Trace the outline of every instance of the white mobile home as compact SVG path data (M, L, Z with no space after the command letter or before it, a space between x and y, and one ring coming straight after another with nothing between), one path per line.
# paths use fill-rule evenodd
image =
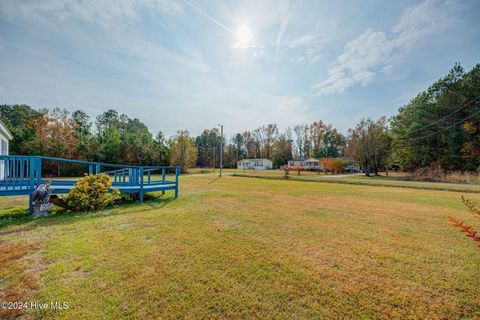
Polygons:
M237 162L237 167L238 169L259 170L271 170L273 166L273 162L271 160L267 159L243 159Z
M311 159L301 160L292 160L288 161L288 168L299 168L303 170L322 170L325 168L321 165L319 160L314 158L309 158Z
M0 119L0 155L8 155L9 153L9 141L13 138L11 134L2 121ZM5 175L5 161L0 160L0 180L3 180Z

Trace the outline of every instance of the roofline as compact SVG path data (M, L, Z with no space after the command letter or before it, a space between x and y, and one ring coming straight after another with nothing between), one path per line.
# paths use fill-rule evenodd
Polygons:
M0 120L0 131L1 131L7 135L8 140L12 140L13 139L13 135L11 133L8 129L3 122L3 121Z

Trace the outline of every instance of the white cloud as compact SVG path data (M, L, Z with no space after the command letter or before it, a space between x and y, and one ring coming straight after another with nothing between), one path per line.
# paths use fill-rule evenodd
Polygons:
M313 64L317 62L322 58L322 54L320 52L324 46L323 42L318 35L314 34L306 34L289 41L288 47L292 50L291 54L296 56L290 60L296 63L306 63Z
M288 1L286 0L282 1L279 5L279 15L280 27L276 37L275 45L275 49L274 53L273 62L275 66L272 72L270 84L271 86L275 81L277 72L276 65L278 61L278 54L280 46L281 45L283 36L286 30L289 18L288 13Z
M344 92L348 88L357 84L365 86L369 83L379 74L388 74L392 71L395 61L405 55L422 39L439 32L449 24L448 13L448 4L440 4L433 0L428 0L418 5L408 8L402 15L399 22L394 26L390 32L376 31L368 29L346 45L343 52L329 68L327 79L313 86L315 95L331 94Z
M290 43L289 47L293 49L294 48L310 44L317 38L315 35L311 34L307 34L302 36L301 36L292 40Z
M277 58L279 47L280 49L281 42L287 26L289 18L288 15L288 2L286 1L282 1L279 6L279 11L280 27L278 32L277 35L275 43L275 56L274 54L275 59Z
M150 13L161 13L171 15L178 15L184 13L184 6L182 2L171 0L114 0L92 1L58 0L36 1L29 1L21 2L13 0L0 2L0 14L8 18L22 18L48 20L53 17L61 20L74 19L83 20L90 23L95 23L104 28L111 29L109 28L117 29L125 26L129 23L140 20L142 11Z

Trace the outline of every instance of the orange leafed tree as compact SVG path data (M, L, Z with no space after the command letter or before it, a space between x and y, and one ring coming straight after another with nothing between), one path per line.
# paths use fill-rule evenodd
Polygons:
M320 165L324 168L326 172L338 173L342 173L344 171L345 165L344 161L339 159L331 158L322 158L318 161L320 161Z
M77 124L68 118L68 111L56 108L48 112L46 110L42 110L40 115L34 120L32 124L36 130L36 147L41 155L53 157L74 158L75 154L76 138L74 134L74 129Z

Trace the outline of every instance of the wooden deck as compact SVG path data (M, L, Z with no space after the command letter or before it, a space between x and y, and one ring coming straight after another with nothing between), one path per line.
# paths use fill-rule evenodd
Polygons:
M103 173L111 176L112 182L111 192L117 187L121 193L138 193L140 201L142 201L146 192L173 190L177 199L178 195L178 179L180 171L179 166L160 166L156 167L150 166L135 166L90 162L57 158L34 156L0 156L0 196L27 195L31 195L36 188L41 184L48 180L41 175L45 168L57 165L68 166L70 165L83 169L82 174L98 174ZM77 180L74 178L64 178L66 179L51 180L52 186L52 194L64 194L69 192L75 185Z

